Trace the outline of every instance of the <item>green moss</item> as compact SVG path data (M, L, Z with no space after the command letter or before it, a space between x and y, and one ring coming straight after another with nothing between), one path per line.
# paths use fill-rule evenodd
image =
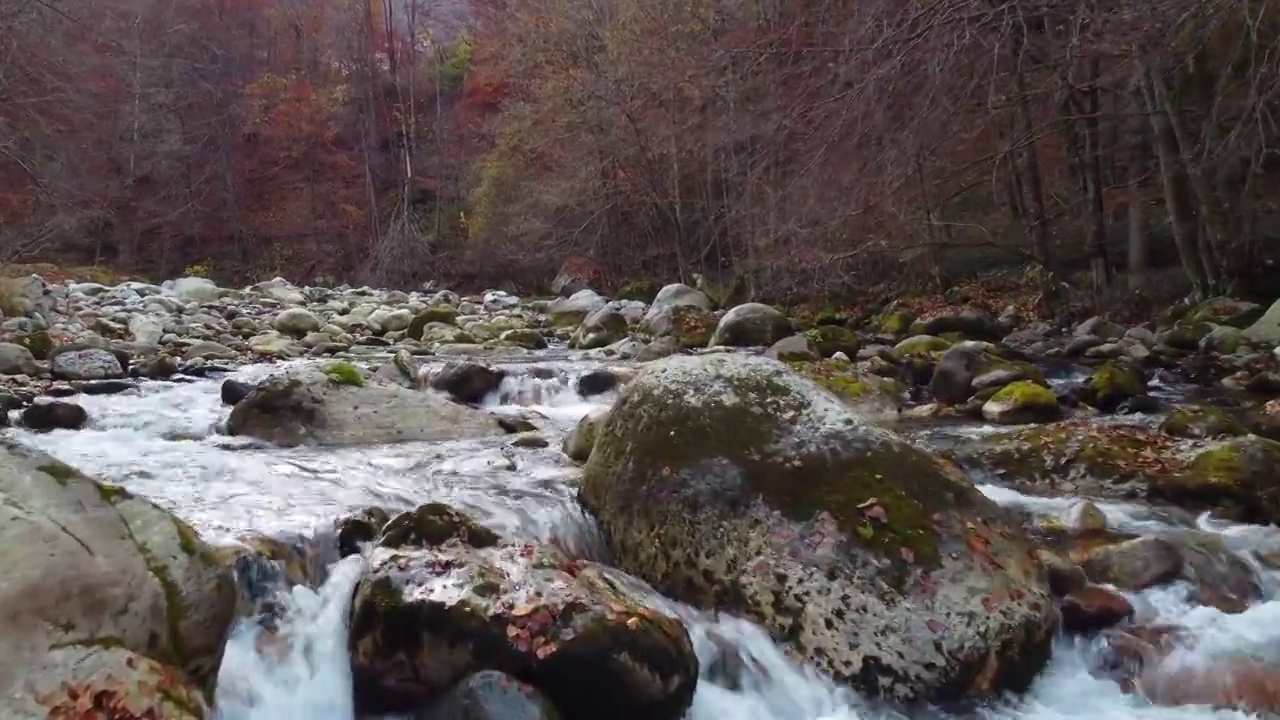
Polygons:
M943 352L950 348L952 343L945 339L927 335L915 335L895 345L893 352L894 356L900 358L923 355L931 355Z
M1169 414L1160 425L1160 431L1169 436L1181 438L1203 438L1219 436L1238 436L1247 434L1247 430L1241 422L1221 409L1209 407L1179 407Z
M379 546L395 548L409 546L434 547L455 538L474 548L490 547L500 543L500 538L496 533L478 524L470 517L443 503L431 503L420 506L413 511L402 513L387 523L378 542Z
M998 402L1007 402L1015 404L1020 407L1046 407L1058 408L1058 401L1056 395L1048 388L1029 380L1023 380L1011 383L998 391L990 400Z
M50 644L49 649L52 650L71 647L84 647L106 649L127 649L126 645L120 637L114 636L102 636L100 637L91 637L72 640Z
M364 595L374 606L383 611L394 610L401 608L405 605L404 599L402 594L388 576L382 576L366 584Z
M199 537L194 529L190 525L175 517L172 520L179 542L179 546L182 552L189 557L193 557L199 554L201 547L201 543Z
M72 467L59 461L54 460L37 466L37 470L46 474L53 478L60 485L65 486L73 479L81 477L80 473Z
M816 348L818 353L824 357L829 357L837 352L843 352L851 358L855 356L861 348L861 341L854 333L846 328L835 325L819 325L806 331L804 335Z
M599 440L587 466L584 484L607 481L603 477L625 460L616 453L627 452L627 460L645 466L629 470L650 478L686 473L703 479L724 461L741 470L740 478L791 521L809 522L820 510L832 514L841 530L851 539L876 552L901 569L901 548L909 548L917 565L930 566L938 562L937 536L931 517L938 512L951 512L965 503L963 492L969 488L948 475L935 457L902 443L851 444L845 449L834 440L809 454L780 456L774 448L788 418L803 410L801 398L775 377L734 378L732 392L744 401L724 406L702 404L690 405L677 398L662 398L646 393L624 395L612 413L637 420L624 428L608 422L606 426L616 436ZM886 521L872 520L866 512L874 504L884 509ZM680 438L679 444L670 443L672 432ZM641 412L627 406L642 402Z
M1201 476L1205 482L1222 483L1232 483L1242 474L1244 465L1241 448L1236 445L1229 443L1205 451L1195 457L1190 465L1190 469Z
M17 337L17 343L30 351L35 358L39 360L45 360L50 358L56 347L54 342L47 331L37 331Z
M615 294L615 298L619 300L624 300L639 301L647 303L651 303L656 296L660 288L657 284L652 282L639 280L633 280L622 285Z
M331 383L343 386L358 387L364 387L364 377L358 368L351 363L343 361L335 361L323 365L323 371Z
M824 360L815 362L809 361L799 361L786 363L792 368L837 395L850 400L864 399L876 395L894 395L901 391L895 381L860 372L851 362L840 360Z
M912 313L904 311L895 311L887 313L881 317L875 328L877 334L893 337L900 337L905 336L912 326L916 319Z
M1145 388L1141 377L1137 372L1110 360L1095 370L1088 380L1089 395L1094 406L1104 410L1111 410L1125 400L1145 393Z

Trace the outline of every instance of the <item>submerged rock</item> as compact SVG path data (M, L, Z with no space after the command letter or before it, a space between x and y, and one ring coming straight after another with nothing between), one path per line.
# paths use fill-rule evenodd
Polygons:
M506 674L495 671L482 671L466 678L451 690L444 700L429 708L425 716L437 720L557 720L561 717L552 704L537 689Z
M1034 560L1017 523L975 489L955 467L868 423L817 384L764 357L715 355L698 358L673 358L648 365L622 394L602 427L585 471L579 499L597 518L622 567L686 603L741 613L761 623L799 655L838 679L869 693L899 700L942 700L1026 686L1047 659L1055 621L1043 567Z
M29 429L42 432L58 429L74 430L82 428L88 421L88 415L86 410L78 404L62 401L34 403L23 410L21 414L22 424Z
M268 378L234 406L227 423L229 434L253 437L284 446L305 444L350 445L416 441L441 441L503 434L496 417L488 413L458 404L431 393L416 392L397 385L364 384L359 386L337 381L318 369L309 368L298 372L284 373Z
M464 678L483 670L496 670L527 682L546 694L568 720L678 720L690 705L699 669L688 634L679 622L647 607L619 572L592 563L565 560L560 556L530 545L477 543L473 531L432 544L439 536L423 537L420 548L378 548L353 600L350 640L357 706L369 712L404 712L445 691Z
M505 376L505 372L477 363L470 362L450 361L433 373L428 382L431 388L447 393L461 403L470 404L478 404L488 395L498 389Z
M5 574L0 586L0 633L7 651L0 658L0 687L6 711L22 717L98 717L87 714L57 715L53 708L88 711L96 692L134 711L137 717L182 718L204 716L198 689L211 692L236 603L233 579L191 527L159 507L120 488L98 482L43 454L5 443L0 448L0 562Z

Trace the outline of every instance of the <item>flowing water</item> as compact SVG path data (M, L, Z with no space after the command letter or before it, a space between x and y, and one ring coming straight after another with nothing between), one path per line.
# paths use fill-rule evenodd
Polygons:
M455 442L337 449L270 449L216 432L227 411L219 402L219 379L182 383L155 382L118 396L78 398L93 418L89 429L36 435L15 430L24 441L91 473L145 495L191 522L210 540L231 540L245 532L310 535L344 512L371 505L404 510L427 501L444 501L464 509L512 538L581 543L592 528L574 502L576 468L559 451L560 440L582 415L613 400L608 395L585 400L572 391L574 378L594 365L556 358L538 363L544 372L529 374L518 365L489 403L495 411L531 416L551 445L540 449L510 448L503 437ZM360 556L335 563L319 590L297 587L285 598L287 650L262 652L259 625L244 620L234 629L221 670L216 706L218 720L353 720L345 628L350 596L363 568ZM655 597L686 620L705 671L688 720L886 720L903 717L891 710L871 705L813 671L790 662L762 630L748 622L723 615L716 617ZM965 712L965 716L987 720L1177 720L1191 718L1244 718L1246 714L1199 707L1155 708L1088 673L1089 641L1059 639L1051 664L1027 694ZM1179 623L1195 629L1200 640L1184 661L1209 664L1226 652L1280 660L1280 602L1268 597L1238 615L1188 603L1186 587L1173 585L1129 596L1144 621ZM1205 517L1192 520L1200 529L1220 533L1239 552L1280 547L1280 536L1274 528L1231 525ZM1113 529L1149 533L1166 530L1179 520L1138 505L1099 503ZM995 485L979 485L995 502L1043 515L1065 514L1073 500L1032 498ZM735 683L716 684L714 664L728 646L736 650L743 671ZM920 434L926 442L963 441L982 429L951 429L939 435ZM240 379L258 380L276 368L254 366L235 373ZM1275 585L1268 574L1263 587Z

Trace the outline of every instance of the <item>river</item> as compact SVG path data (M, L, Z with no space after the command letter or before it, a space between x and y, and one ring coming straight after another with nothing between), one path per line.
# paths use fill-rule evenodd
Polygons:
M547 448L511 448L506 438L344 449L268 449L216 432L227 411L219 401L219 380L149 383L125 395L77 397L93 419L89 428L38 435L16 430L21 440L97 476L143 494L194 524L210 541L228 541L245 532L313 534L344 512L371 505L403 510L427 501L451 502L511 537L581 543L590 527L574 502L576 467L559 452L560 440L585 413L612 400L610 395L585 400L572 391L574 377L599 365L581 360L547 359L537 363L554 371L550 379L521 374L519 364L488 404L498 412L541 415L534 421L550 443ZM303 639L282 662L270 662L254 651L256 625L245 620L234 629L221 669L215 715L220 720L353 720L345 628L348 604L364 559L351 556L332 567L323 586L314 591L299 586L288 599L288 632ZM688 624L705 672L687 720L888 720L902 715L869 704L808 669L792 664L758 627L733 617L714 617L658 599L677 611ZM964 712L964 717L994 720L1162 720L1248 717L1243 713L1198 707L1153 707L1088 672L1089 641L1061 638L1050 665L1027 694ZM1276 658L1280 653L1280 606L1270 589L1277 579L1261 570L1267 590L1264 599L1235 616L1187 603L1185 586L1167 586L1128 596L1146 621L1179 623L1198 630L1199 643L1182 660L1209 664L1226 652ZM1225 524L1201 516L1198 527L1221 535L1240 552L1280 546L1276 529ZM1112 528L1148 533L1169 529L1169 520L1139 505L1099 503ZM1033 498L978 480L981 490L997 502L1049 516L1066 512L1073 500ZM743 671L732 689L712 683L713 661L727 643L737 650ZM251 365L233 375L244 380L259 380L275 368Z

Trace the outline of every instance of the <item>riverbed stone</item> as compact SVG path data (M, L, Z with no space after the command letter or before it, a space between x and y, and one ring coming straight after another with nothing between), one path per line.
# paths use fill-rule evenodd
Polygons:
M88 347L79 349L59 350L53 357L51 372L55 378L67 380L92 380L121 378L126 375L120 361L116 355L105 349Z
M982 405L982 415L988 421L1001 424L1019 424L1047 422L1057 419L1062 413L1057 398L1052 390L1028 380L1021 380L1005 386Z
M709 342L710 346L731 346L738 347L769 346L790 335L793 329L791 322L785 315L772 306L759 303L745 303L734 307L722 316Z
M1016 521L980 494L958 469L865 420L816 383L765 357L720 354L667 359L648 365L624 391L600 431L584 473L579 499L596 516L622 567L683 602L745 615L764 625L796 655L865 692L899 700L958 698L1025 686L1045 662L1055 623L1044 570L1033 558Z
M431 388L448 394L459 402L469 404L478 404L486 397L497 390L506 376L504 371L475 362L451 361L432 372L427 383Z
M161 693L140 691L140 683L162 681L175 689L177 698L188 697L187 685L211 692L234 610L236 592L230 574L218 565L211 551L190 526L152 503L116 486L98 482L47 455L6 442L0 445L0 561L5 570L0 589L0 633L7 651L0 661L0 687L7 711L42 704L41 695L68 708L77 706L78 688L113 688L136 709L162 702ZM176 707L164 709L158 717L189 717Z
M232 409L227 425L229 434L248 436L285 446L305 444L332 445L360 445L416 441L438 441L480 437L503 434L495 416L451 401L438 395L413 391L398 385L369 382L359 386L336 381L317 367L276 374L261 383Z
M24 409L21 414L22 425L29 429L42 432L60 429L75 430L82 428L88 421L87 411L80 405L71 402L55 401L33 403Z
M0 343L0 375L34 375L39 371L39 367L33 354L26 348L15 343Z
M357 705L368 712L404 712L443 692L474 673L489 670L506 673L543 691L567 720L678 720L690 705L699 669L687 631L677 620L647 606L639 589L644 585L615 570L589 562L573 561L536 546L508 543L468 543L467 539L451 535L441 543L405 548L378 548L358 587L352 605L350 644Z

